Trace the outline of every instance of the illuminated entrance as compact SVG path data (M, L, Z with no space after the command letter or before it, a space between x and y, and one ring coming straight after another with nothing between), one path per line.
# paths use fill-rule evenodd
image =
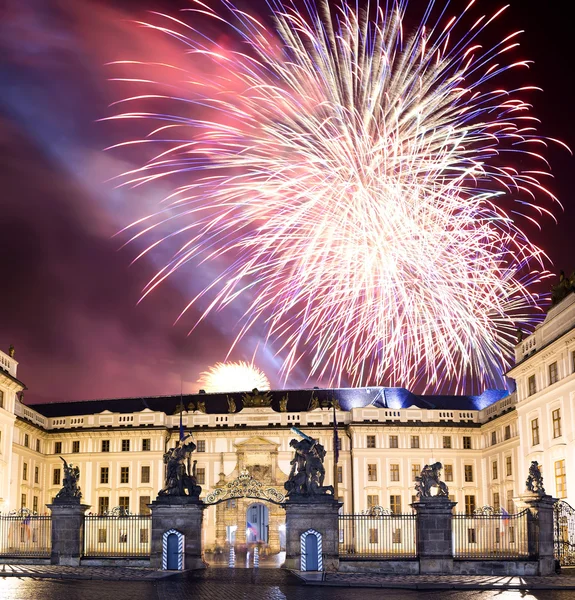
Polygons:
M269 510L263 503L255 503L248 506L246 517L246 543L262 543L267 544L269 537Z

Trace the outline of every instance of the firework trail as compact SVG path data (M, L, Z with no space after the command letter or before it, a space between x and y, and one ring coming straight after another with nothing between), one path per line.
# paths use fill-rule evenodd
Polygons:
M534 87L501 88L503 74L529 66L526 61L504 62L517 45L518 32L485 49L478 40L504 9L490 16L471 17L472 1L451 19L446 12L450 3L430 3L417 27L406 26L407 1L392 0L362 12L342 0L299 11L292 5L274 3L273 28L223 0L219 12L199 1L180 18L157 14L144 26L176 39L189 66L131 63L137 75L127 80L145 91L116 103L125 110L111 119L141 119L151 124L146 137L117 145L157 149L144 165L123 175L122 185L138 186L164 179L173 189L157 212L132 224L133 239L152 237L141 256L170 241L179 247L144 290L144 297L186 263L225 265L184 310L201 303L204 319L231 304L247 302L232 349L255 324L265 324L268 340L282 357L285 380L303 358L313 376L334 385L372 383L426 388L484 386L500 382L514 345L517 328L531 325L537 297L530 289L544 275L542 251L530 242L516 222L520 215L536 223L556 200L543 184L549 168L540 152L548 144L537 133L531 106L521 99ZM229 30L239 47L220 46L205 34L209 20Z
M217 363L207 371L200 374L200 378L198 382L199 387L209 393L220 393L229 392L250 391L256 388L261 391L270 390L270 384L264 372L260 370L255 366L244 361L239 362L221 363Z

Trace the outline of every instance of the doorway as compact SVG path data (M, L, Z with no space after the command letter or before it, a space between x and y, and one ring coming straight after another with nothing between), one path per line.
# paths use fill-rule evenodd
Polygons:
M264 503L253 503L248 508L246 512L246 539L247 543L262 543L267 544L269 537L269 509Z

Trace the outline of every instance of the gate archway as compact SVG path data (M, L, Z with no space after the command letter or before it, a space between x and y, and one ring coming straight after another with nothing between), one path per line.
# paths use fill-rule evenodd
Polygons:
M204 501L208 507L213 506L215 510L210 518L215 531L216 545L208 550L209 562L238 567L252 566L259 560L259 566L280 567L284 560L285 538L285 513L282 507L286 499L277 484L265 484L254 477L246 470L242 470L235 479L209 492Z

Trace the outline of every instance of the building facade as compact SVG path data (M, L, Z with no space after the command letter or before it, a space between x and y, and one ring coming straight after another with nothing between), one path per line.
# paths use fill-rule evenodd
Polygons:
M293 426L318 439L327 450L325 484L333 485L346 513L357 513L379 505L397 512L409 512L414 495L414 480L425 464L438 461L443 463L443 476L460 513L487 505L515 512L514 498L523 492L530 460L541 463L548 493L575 502L575 482L567 475L573 472L575 371L575 293L550 310L545 322L516 347L517 364L508 374L517 381L517 392L488 391L480 396L419 396L398 388L286 390L266 393L208 394L57 403L29 406L20 402L18 395L26 386L17 378L17 363L12 352L0 355L0 511L7 512L24 507L42 514L62 485L62 457L80 468L83 500L97 514L119 506L133 513L145 513L164 483L163 454L178 442L180 422L195 437L196 472L203 496L248 479L280 494L291 469ZM239 497L209 507L204 518L206 548L213 551L231 542L264 541L273 553L283 545L284 510L278 505ZM338 464L334 464L334 414L340 447Z

